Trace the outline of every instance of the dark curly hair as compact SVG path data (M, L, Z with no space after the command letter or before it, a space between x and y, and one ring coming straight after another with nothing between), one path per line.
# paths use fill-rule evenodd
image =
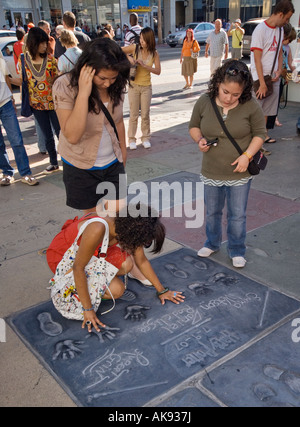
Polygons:
M125 54L116 42L108 38L98 38L86 43L84 49L71 73L70 85L75 88L78 87L78 82L81 70L85 64L95 69L97 75L101 69L107 69L117 71L118 75L116 81L108 87L108 93L113 102L113 107L116 107L120 102L125 91L126 86L129 80L130 63ZM89 112L91 111L97 114L101 111L99 102L100 98L97 87L93 84L91 94L89 98L88 105Z
M151 252L158 253L161 251L164 241L166 232L164 226L161 222L157 212L148 206L138 204L132 208L130 204L116 214L115 225L116 238L122 249L131 254L135 253L136 249L143 246L148 247L153 243L153 248Z
M219 88L220 83L229 82L234 82L239 84L244 87L243 91L238 101L242 104L248 101L252 98L252 92L253 80L250 72L247 66L242 60L231 59L226 61L223 65L216 70L212 76L208 88L208 93L209 97L213 99L218 96Z

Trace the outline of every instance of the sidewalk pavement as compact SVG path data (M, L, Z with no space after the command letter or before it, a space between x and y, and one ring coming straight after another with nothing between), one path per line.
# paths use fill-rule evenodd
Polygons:
M48 157L38 153L33 119L19 118L33 173L40 182L39 186L30 188L19 181L17 172L15 184L0 189L0 214L1 220L0 269L1 284L0 305L0 317L5 318L25 309L49 300L48 280L52 278L45 259L45 250L66 219L72 218L79 213L65 206L65 194L61 171L48 176L43 174L43 170L48 163ZM279 112L279 120L284 125L269 132L278 142L267 147L272 151L266 170L254 179L249 199L247 233L247 266L239 273L246 279L250 279L289 297L294 301L300 301L299 261L300 257L300 194L299 177L300 138L296 131L296 124L300 111L299 103L288 103L287 107ZM188 123L193 103L181 113L164 111L156 102L154 97L151 115L152 131L152 148L146 151L140 143L137 150L128 152L127 174L129 183L156 179L160 181L173 176L194 176L200 172L201 154L188 135ZM76 406L70 396L24 344L11 328L6 326L6 342L0 342L0 406ZM234 355L238 360L246 351L250 352L250 365L255 358L251 352L259 342L270 335L270 347L262 347L270 356L269 377L273 382L272 387L262 382L253 388L259 406L300 406L300 390L299 386L300 364L294 360L300 351L300 345L289 339L287 346L293 354L284 355L281 368L271 362L273 353L283 355L282 335L270 334L288 321L284 316L280 324L275 322L265 333L246 343L245 347L236 350ZM166 390L164 396L151 401L154 406L159 406L165 395L168 406L180 406L180 402L188 406L249 406L252 401L227 400L226 388L221 380L219 389L207 380L215 374L216 380L222 376L222 369L232 370L232 365L226 365L232 354L205 369L211 374L204 377L200 363L198 377L194 373L192 383L187 376L182 384L176 385L180 398ZM185 229L182 218L163 218L167 228L167 240L162 254L169 254L181 248L191 248L195 253L203 245L205 238L204 226L198 229ZM211 258L215 263L236 272L226 254L226 243L224 242L220 251ZM190 403L188 398L192 385L206 400L198 400L194 394ZM284 382L281 374L291 371L294 376ZM193 96L200 96L201 84L195 85ZM288 333L292 334L291 317L289 313ZM190 94L185 94L182 101L189 101ZM112 401L111 406L118 406L118 401ZM240 383L235 387L238 392L242 387ZM272 399L280 394L280 401ZM14 158L9 147L9 158ZM273 381L278 373L279 381ZM276 304L272 309L276 312Z

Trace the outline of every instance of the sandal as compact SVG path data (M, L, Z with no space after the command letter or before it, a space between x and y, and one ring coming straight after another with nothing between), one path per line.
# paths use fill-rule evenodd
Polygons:
M276 139L275 139L271 137L267 138L264 142L265 143L276 143Z
M38 182L34 177L30 176L26 175L28 176L24 176L21 178L21 182L27 184L31 186L34 186L39 184L39 180Z
M1 186L8 186L12 183L14 179L13 176L5 175L4 174L1 180Z

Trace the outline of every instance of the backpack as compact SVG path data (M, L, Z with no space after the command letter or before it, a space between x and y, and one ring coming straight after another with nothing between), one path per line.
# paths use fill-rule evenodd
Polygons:
M133 33L134 37L131 37L129 41L130 41L130 44L133 44L134 43L138 45L140 42L140 35L135 32L134 30L130 29L131 30L127 30L132 33Z

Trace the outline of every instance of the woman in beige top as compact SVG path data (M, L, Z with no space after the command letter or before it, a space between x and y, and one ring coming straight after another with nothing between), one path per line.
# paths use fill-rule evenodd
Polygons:
M72 71L61 76L54 82L53 91L55 107L61 127L58 149L63 162L63 178L66 189L68 206L88 212L95 212L97 204L105 195L105 200L112 200L113 209L119 210L119 201L126 196L126 184L120 182L121 176L125 181L125 172L124 168L126 160L125 130L123 119L123 95L129 79L130 64L126 56L115 42L106 38L98 38L87 44L77 63ZM114 122L115 128L104 113L105 106Z
M131 82L128 91L128 95L130 110L130 116L128 132L128 136L130 149L136 149L136 136L139 114L139 110L141 110L141 126L142 136L141 138L144 148L151 148L150 137L150 107L152 95L151 72L160 76L161 70L160 59L155 44L155 36L152 28L146 27L140 33L140 45L132 44L122 48L125 53L133 56L131 61L136 67L136 75L131 77Z

